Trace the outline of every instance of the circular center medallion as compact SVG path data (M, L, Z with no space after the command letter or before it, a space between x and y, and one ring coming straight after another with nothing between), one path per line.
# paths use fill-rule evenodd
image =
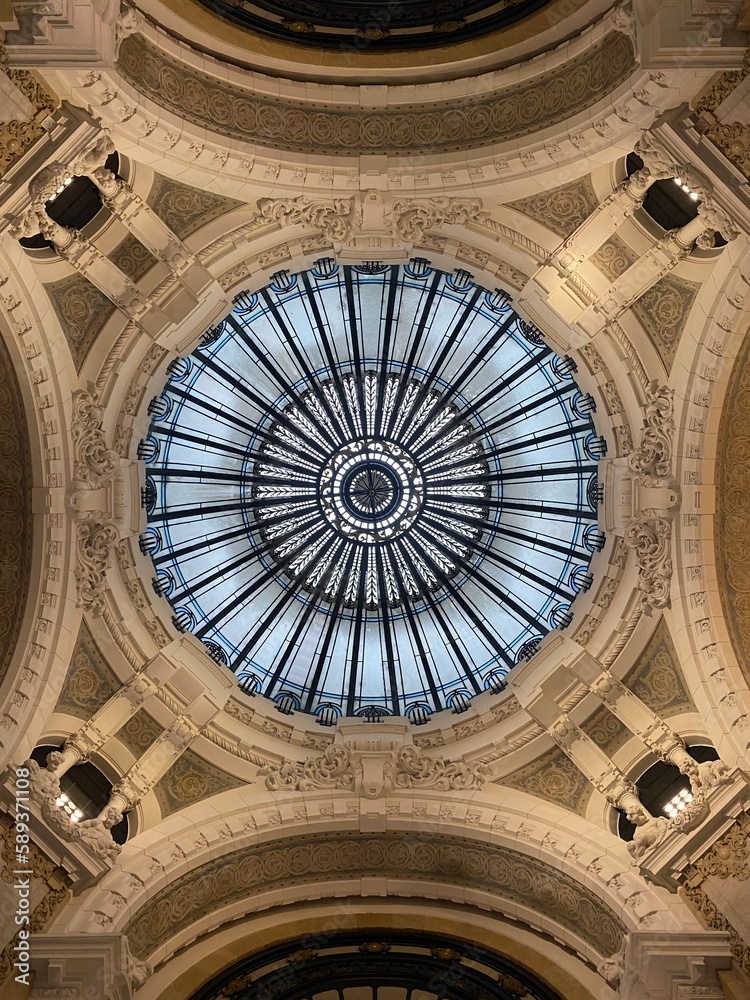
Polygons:
M465 402L438 383L415 372L405 379L394 362L360 375L328 368L277 402L260 423L261 432L249 447L244 478L249 536L260 530L262 560L285 587L293 580L298 598L322 602L338 614L347 614L365 596L363 611L379 618L383 608L399 608L409 603L417 614L432 605L432 593L460 584L482 559L498 513L501 490L497 476L490 477L495 487L489 487L485 448L492 446Z
M360 441L346 446L335 453L324 469L320 482L321 508L329 523L342 535L370 544L397 537L409 528L421 511L424 497L424 481L418 466L408 453L393 442L383 441Z

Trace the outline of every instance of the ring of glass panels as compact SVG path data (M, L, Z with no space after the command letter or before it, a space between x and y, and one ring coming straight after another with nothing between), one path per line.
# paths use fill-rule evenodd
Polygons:
M171 363L163 392L150 403L151 427L139 450L148 468L143 498L149 520L140 545L154 560L154 587L172 603L174 624L202 639L213 658L232 667L246 690L265 694L285 711L300 709L330 723L341 715L406 715L419 722L445 706L460 711L477 692L501 687L512 665L531 655L547 631L571 624L573 599L590 585L590 556L604 541L597 527L597 463L606 446L592 425L593 400L576 385L574 361L554 354L537 329L516 315L505 292L478 287L466 272L447 274L418 259L405 266L339 266L325 259L301 274L280 273L259 293L238 295L231 315L205 335L197 351Z

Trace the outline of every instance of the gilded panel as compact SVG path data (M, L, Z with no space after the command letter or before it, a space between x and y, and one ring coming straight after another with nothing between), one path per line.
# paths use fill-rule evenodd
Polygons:
M665 719L686 711L695 711L696 707L685 683L676 651L670 637L664 618L662 618L649 643L637 663L623 679L624 683L651 709Z
M158 263L156 258L134 235L130 234L117 246L110 256L110 260L126 274L133 282L137 282L151 267Z
M121 686L116 676L97 647L85 622L82 622L68 671L55 709L83 720L88 720Z
M574 232L591 213L598 203L590 179L586 177L569 184L563 185L541 194L509 203L509 207L539 222L564 238Z
M373 877L447 882L490 892L526 906L557 921L590 943L600 954L609 955L620 949L625 927L596 894L573 879L532 857L487 843L427 833L327 833L253 845L209 861L175 880L157 893L136 912L125 929L132 953L143 960L177 933L208 913L272 888L334 880Z
M644 327L659 354L666 371L670 371L677 349L680 337L688 318L700 284L668 274L649 289L634 303L631 308Z
M620 748L628 740L630 733L626 726L609 711L605 706L601 706L581 728L597 745L610 755Z
M176 181L157 175L146 202L162 220L179 238L183 239L215 219L242 205L241 201L203 191Z
M0 680L4 677L16 648L28 594L32 558L31 463L24 404L12 360L4 341L0 338Z
M722 498L715 517L717 568L725 619L737 660L750 684L750 338L746 336L732 370L720 423L717 460L717 495Z
M584 815L587 804L594 789L581 772L563 752L555 747L530 764L501 779L498 783L527 792L538 797L569 809L580 815Z
M632 42L625 34L613 31L580 55L566 61L559 69L486 96L473 96L460 101L445 101L420 107L406 105L380 110L361 106L329 108L285 99L256 95L193 69L153 46L143 35L135 34L125 39L119 50L117 69L128 82L147 97L181 117L225 136L278 149L330 154L436 152L484 146L526 135L567 119L591 106L628 78L634 67Z
M178 759L153 789L164 817L193 803L223 791L239 787L246 783L207 761L191 749L187 749Z
M90 348L103 327L115 310L113 303L98 289L82 275L77 273L46 286L46 291L59 318L76 366L79 371Z
M593 260L604 274L613 281L619 277L638 259L638 255L615 233L606 240L592 256Z
M125 723L117 733L117 737L129 748L136 758L140 757L152 744L159 736L163 730L145 710L141 709Z

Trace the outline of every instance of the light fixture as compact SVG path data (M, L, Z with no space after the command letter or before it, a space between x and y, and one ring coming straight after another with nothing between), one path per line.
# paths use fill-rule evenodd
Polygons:
M69 177L58 187L48 200L47 204L52 203L65 189L68 186L72 183L73 177Z
M675 184L688 195L691 200L698 202L699 198L699 194L690 188L688 184L683 181L680 177L674 177L673 179Z
M64 810L72 822L77 822L84 817L83 811L75 805L66 793L62 792L61 793L56 800L56 805Z
M692 791L688 788L684 788L676 794L667 802L663 808L664 813L671 819L675 817L684 810L688 803L692 800L693 796Z

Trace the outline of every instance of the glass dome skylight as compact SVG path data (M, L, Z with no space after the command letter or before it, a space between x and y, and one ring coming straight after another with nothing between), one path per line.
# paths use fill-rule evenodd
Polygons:
M164 391L151 402L152 425L139 453L147 462L148 527L140 542L155 566L154 586L171 601L176 627L194 632L215 659L232 667L247 690L263 692L285 710L302 709L330 722L340 715L409 715L417 721L444 707L462 708L480 690L499 687L511 666L532 652L548 630L570 624L572 600L592 582L587 567L597 544L597 461L605 447L590 421L594 402L574 383L574 363L553 353L536 329L517 317L504 293L478 288L464 271L447 275L418 260L407 266L340 266L322 260L308 273L279 273L260 293L238 295L233 311L189 357L173 361Z

